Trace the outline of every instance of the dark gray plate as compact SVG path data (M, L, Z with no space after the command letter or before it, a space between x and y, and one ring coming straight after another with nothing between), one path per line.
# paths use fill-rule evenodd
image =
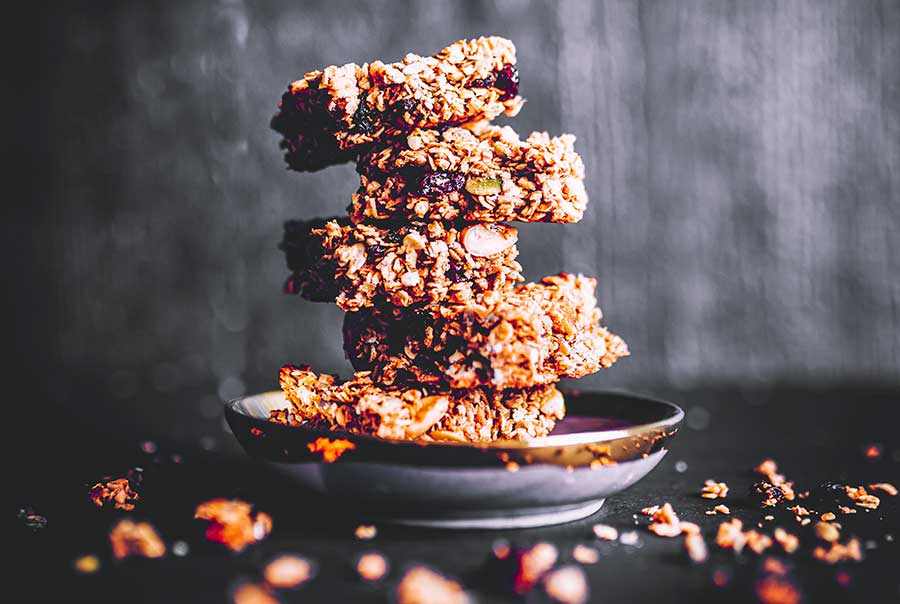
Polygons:
M574 521L598 511L605 498L631 486L655 467L666 453L665 442L675 434L684 416L681 408L669 402L621 392L566 393L567 415L547 437L526 442L504 441L483 444L393 441L366 436L314 430L301 426L288 426L268 421L270 411L288 406L282 392L269 392L233 400L225 405L225 415L233 432L249 454L268 463L304 487L324 495L356 502L369 518L398 523L453 528L505 528L538 526ZM338 439L350 445L334 462L323 462L322 446L328 447Z

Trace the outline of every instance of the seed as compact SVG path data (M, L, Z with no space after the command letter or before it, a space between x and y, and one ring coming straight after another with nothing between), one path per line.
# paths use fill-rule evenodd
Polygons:
M502 180L497 177L474 177L467 180L465 186L466 191L474 195L490 195L502 193Z

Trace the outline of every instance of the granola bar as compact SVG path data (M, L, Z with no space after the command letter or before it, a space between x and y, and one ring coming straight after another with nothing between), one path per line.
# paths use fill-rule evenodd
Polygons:
M557 382L561 377L578 378L610 366L619 358L628 355L626 342L600 325L601 314L594 295L597 280L563 273L538 282L521 285L511 292L488 292L473 300L443 304L431 310L399 312L383 308L372 308L345 315L344 348L356 370L372 370L377 381L386 385L412 383L446 385L451 388L489 387L498 389L523 388Z
M314 171L332 165L351 161L362 151L377 141L383 143L407 133L415 127L434 128L518 113L524 101L518 94L518 73L515 67L515 46L507 39L496 37L482 37L470 41L462 40L454 43L430 57L409 54L400 62L385 64L380 61L359 65L351 63L310 72L289 86L271 123L272 128L283 136L281 143L289 168L300 171Z
M459 127L442 130L416 130L390 145L374 148L360 157L357 169L361 175L361 187L353 197L350 213L352 221L398 219L456 220L496 222L515 221L572 223L581 219L587 203L587 194L583 185L584 167L581 158L574 150L574 135L565 135L552 138L546 133L534 132L523 142L511 127L483 125L472 129Z
M280 373L280 385L292 407L287 411L272 411L273 421L372 435L388 439L403 440L413 439L466 441L470 442L515 439L523 440L547 435L565 412L563 395L551 385L519 390L494 390L483 388L464 390L434 389L429 387L389 388L376 384L369 372L357 372L351 380L340 383L334 376L317 374L306 367L284 366Z
M440 222L416 224L348 224L344 219L307 222L287 221L281 248L285 251L288 267L293 273L284 286L287 293L299 293L313 301L336 301L341 310L350 311L381 304L405 307L417 304L429 304L443 300L466 300L482 291L511 289L516 281L521 281L521 267L516 261L516 229L505 225L477 223L460 228Z

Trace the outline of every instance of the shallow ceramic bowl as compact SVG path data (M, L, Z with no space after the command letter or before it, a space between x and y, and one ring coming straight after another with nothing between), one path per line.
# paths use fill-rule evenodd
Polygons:
M631 486L654 468L666 453L665 442L676 433L684 415L679 407L666 401L618 392L566 393L567 418L559 422L549 436L526 442L510 441L476 444L460 443L393 441L367 436L331 432L269 422L269 411L289 406L281 392L269 392L235 399L224 406L228 424L249 455L263 461L302 486L323 495L357 503L368 518L397 523L450 528L513 528L563 523L587 517L600 509L605 498ZM335 460L326 463L324 449L341 453ZM341 452L330 446L337 440L348 447Z

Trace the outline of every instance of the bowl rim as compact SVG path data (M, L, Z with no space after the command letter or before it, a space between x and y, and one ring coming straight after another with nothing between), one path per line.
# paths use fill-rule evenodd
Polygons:
M584 390L562 391L568 401L571 397L610 396L631 400L636 403L657 405L662 408L659 419L618 428L587 431L545 436L525 441L513 440L500 440L488 442L427 441L417 440L401 440L387 439L371 435L317 429L276 423L245 412L242 408L244 401L254 398L271 397L282 394L281 390L275 390L246 395L229 400L224 405L225 413L238 415L248 420L268 426L277 426L281 429L307 435L347 438L375 444L401 445L421 447L454 447L503 450L516 449L535 449L549 447L566 447L599 443L638 436L659 431L674 434L685 417L683 409L674 403L660 398L617 389L582 391ZM593 417L581 414L572 417Z

